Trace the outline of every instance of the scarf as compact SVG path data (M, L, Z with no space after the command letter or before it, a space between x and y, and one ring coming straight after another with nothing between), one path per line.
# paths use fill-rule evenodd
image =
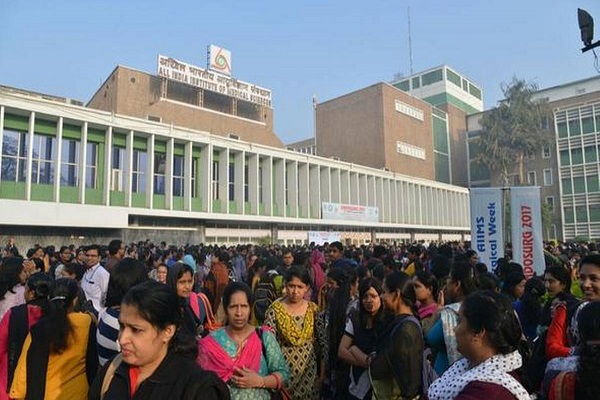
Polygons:
M314 326L316 309L316 305L311 302L308 303L308 307L304 317L302 328L300 328L293 318L285 309L281 301L275 301L272 306L277 322L278 328L277 330L289 344L296 346L300 346L309 341L313 341L314 331Z
M443 333L447 356L450 365L457 361L461 356L457 349L457 343L454 329L458 324L458 313L461 303L452 303L443 308L440 314L440 318L442 322Z
M236 369L246 367L258 373L260 366L261 354L262 346L261 341L256 332L252 332L249 336L245 346L240 350L238 349L239 354L236 358L232 358L210 334L199 341L199 352L197 361L203 369L215 372L224 382L228 382Z
M317 250L314 250L311 254L309 260L314 273L314 284L315 294L319 291L325 282L325 274L322 267L322 264L325 264L325 259L324 254Z
M520 383L512 376L508 373L520 368L522 364L522 360L518 350L505 355L499 354L492 357L480 364L470 369L468 360L464 358L455 363L437 380L433 382L429 389L428 394L429 400L451 400L458 396L469 383L475 381L491 383L502 386L509 391L519 400L529 400L529 395Z
M437 307L437 303L433 303L428 306L418 307L419 318L422 319L432 316L435 311Z

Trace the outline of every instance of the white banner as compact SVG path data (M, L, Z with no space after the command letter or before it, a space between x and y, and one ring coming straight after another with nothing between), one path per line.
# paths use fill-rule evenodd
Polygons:
M309 244L313 242L317 245L323 245L325 242L330 243L337 241L341 241L341 236L340 232L315 231L308 231L308 242Z
M356 205L350 205L335 203L330 203L322 202L322 219L344 220L368 222L379 222L378 207L372 207Z
M209 63L208 67L209 69L226 75L231 76L231 52L218 46L210 44L208 49L209 57Z
M504 228L502 211L503 205L503 196L501 188L471 188L470 193L471 219L471 248L477 252L479 257L479 261L486 264L489 270L496 270L498 259L504 257Z
M271 91L263 88L256 85L241 81L222 74L211 71L189 64L182 62L170 57L158 55L158 75L173 80L181 82L207 90L250 102L264 106L271 107Z
M515 187L511 188L510 198L511 206L511 236L513 260L522 265L526 278L529 278L535 274L542 275L545 269L545 262L543 249L542 223L540 197L540 187Z

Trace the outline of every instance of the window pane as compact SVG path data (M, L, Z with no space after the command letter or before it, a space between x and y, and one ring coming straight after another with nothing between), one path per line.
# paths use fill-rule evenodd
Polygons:
M583 177L575 177L577 178L573 178L574 192L576 194L586 193L585 192L585 181Z
M96 168L94 167L87 167L86 170L86 187L88 188L95 189L96 187Z
M598 175L591 175L593 176L588 176L586 177L587 185L587 191L590 192L596 192L600 191L599 181L598 179Z
M591 116L589 117L582 118L582 130L584 134L594 132L594 121L592 117Z
M572 182L570 178L563 178L562 181L563 192L565 195L573 193Z
M583 162L583 152L581 148L577 149L571 149L571 159L572 165L576 165L584 163Z
M587 209L587 207L583 206L576 206L576 218L577 222L588 222Z
M566 166L570 165L569 151L567 150L561 150L560 153L560 161L562 166Z
M559 138L563 138L568 136L568 133L567 126L566 122L560 122L556 124L558 125L557 126L559 137Z
M61 167L61 176L60 178L62 186L77 186L77 169L75 165L69 164L62 164Z
M600 205L590 205L589 208L589 213L590 221L593 222L600 222Z
M576 120L571 120L568 122L569 126L569 132L571 136L579 135L581 134L580 121L579 119L574 119Z
M14 158L3 157L1 167L1 176L3 181L16 181L17 165L17 160Z
M2 155L18 156L19 152L18 153L20 133L8 130L4 130L3 134L3 138Z
M597 161L597 159L596 146L588 146L584 148L585 154L585 162L588 163L593 163Z
M564 211L565 221L567 223L573 223L574 221L574 212L573 207L564 207Z

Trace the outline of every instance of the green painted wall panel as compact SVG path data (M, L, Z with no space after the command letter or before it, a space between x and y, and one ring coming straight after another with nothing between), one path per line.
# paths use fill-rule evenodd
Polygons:
M92 142L101 143L105 143L106 139L106 131L101 129L93 128L88 128L88 141Z
M185 149L184 145L179 144L175 144L174 149L174 155L183 156L185 155Z
M165 141L155 140L155 152L157 152L165 154L167 150L167 144Z
M72 203L76 204L79 203L79 189L76 187L71 187L61 186L60 191L60 202L63 203Z
M251 215L251 204L249 202L245 202L244 205L244 213L248 215Z
M91 189L87 188L85 192L85 202L86 204L97 205L101 205L103 204L102 200L103 190L101 189Z
M260 203L259 206L259 215L267 215L266 212L265 204L264 203Z
M81 140L81 127L79 126L72 125L68 124L63 124L63 138Z
M197 147L193 147L192 152L192 156L199 159L201 155L201 149Z
M153 209L166 209L166 196L164 195L155 195L157 194L153 195Z
M192 200L191 207L192 211L203 211L202 208L202 200L199 198L192 198Z
M217 213L221 213L221 200L213 200L213 212Z
M111 191L110 194L110 205L113 206L125 206L125 194L126 193L122 192Z
M16 182L0 181L0 198L24 200L26 197L26 187L24 182Z
M442 93L422 99L435 106L439 106L443 104L451 104L464 111L468 114L480 112L478 110L457 98L456 97L446 93Z
M53 191L53 185L41 184L32 184L31 191L31 201L47 201L51 202L54 198Z
M9 114L5 114L4 119L4 128L9 129L24 131L28 131L28 117Z
M229 201L229 213L233 214L237 214L239 213L238 210L237 203L233 201Z
M36 118L35 123L34 131L37 133L42 134L51 135L55 136L57 132L57 124L55 121L51 121L39 119Z
M142 137L134 137L134 142L133 147L138 150L147 150L147 139Z
M145 208L147 208L146 203L146 194L144 193L132 193L132 207Z
M113 145L116 146L124 148L126 147L126 136L125 134L117 133L113 132Z
M184 197L174 196L173 199L173 210L178 210L183 211L184 209Z

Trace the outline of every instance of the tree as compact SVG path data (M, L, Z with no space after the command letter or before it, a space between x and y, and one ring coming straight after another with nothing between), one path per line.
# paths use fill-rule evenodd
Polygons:
M537 90L537 85L515 78L508 84L503 84L502 88L505 98L495 108L484 114L481 120L482 131L477 143L479 150L473 161L488 168L492 177L500 176L505 187L509 185L508 175L516 173L519 178L519 184L524 184L524 160L526 155L535 152L545 145L549 144L552 138L551 133L542 129L542 121L549 115L549 110L545 101L533 99L533 95Z

